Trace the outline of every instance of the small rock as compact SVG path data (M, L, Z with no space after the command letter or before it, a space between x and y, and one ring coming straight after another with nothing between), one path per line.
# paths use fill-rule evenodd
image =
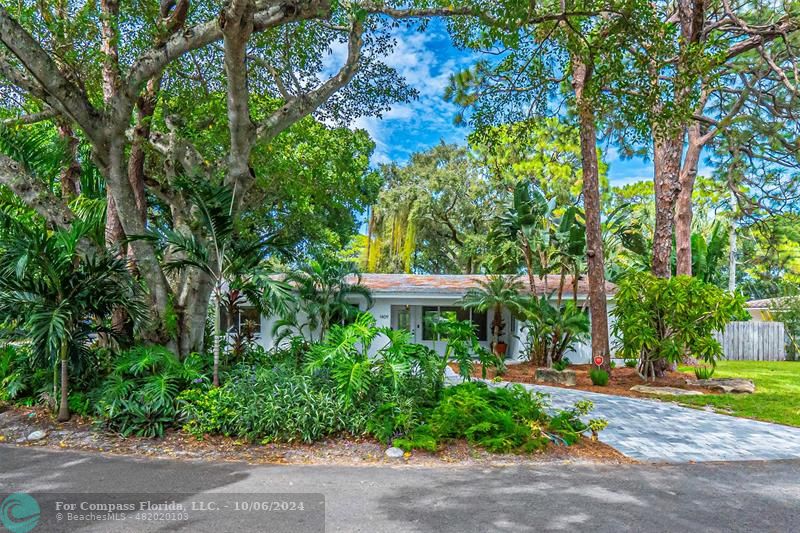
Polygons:
M548 368L536 368L535 379L539 382L560 384L569 386L573 386L577 383L575 371L567 369L562 371Z
M15 440L15 443L20 444L27 442L25 437L22 437Z
M659 395L676 395L681 396L698 395L702 395L701 392L693 390L688 390L671 387L659 387L643 385L636 385L629 390L646 394Z
M27 436L27 441L38 441L43 439L47 437L47 431L38 430L31 433Z
M692 385L707 388L716 392L729 393L737 393L751 394L755 392L755 384L750 380L739 378L711 378L713 379L699 380L692 383Z
M390 447L385 451L385 455L390 458L394 459L398 459L403 457L405 452L401 449L396 447Z

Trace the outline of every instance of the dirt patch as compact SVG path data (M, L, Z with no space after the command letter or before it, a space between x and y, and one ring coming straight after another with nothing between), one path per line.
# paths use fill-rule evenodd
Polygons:
M696 381L695 376L689 373L675 371L669 372L663 377L650 381L643 380L633 368L622 367L613 369L609 382L606 386L594 386L588 374L591 365L571 365L568 369L575 370L577 382L575 386L569 386L552 383L540 383L535 380L536 366L529 362L523 362L518 364L508 365L507 370L499 379L506 381L526 383L533 383L550 386L584 390L597 393L644 398L653 398L653 396L630 390L632 386L645 384L656 387L670 387L696 391L706 394L719 394L707 388L695 386L688 384ZM472 375L478 378L483 377L481 365L475 365ZM487 380L497 377L496 370L487 368ZM453 370L458 374L458 365L452 363Z
M389 459L384 454L387 446L373 439L345 437L332 438L310 444L300 443L279 443L255 444L242 440L217 436L199 440L180 431L169 431L162 439L126 438L99 430L90 420L77 417L66 423L56 423L45 409L12 407L0 412L0 444L89 451L118 455L167 459L245 462L251 464L314 464L367 466L379 464L418 467L453 466L496 466L568 462L585 462L619 464L635 462L609 446L586 438L571 447L552 445L542 452L527 455L493 454L462 441L458 441L445 445L437 453L414 451L400 459ZM46 431L46 437L36 441L27 441L26 437L35 431Z

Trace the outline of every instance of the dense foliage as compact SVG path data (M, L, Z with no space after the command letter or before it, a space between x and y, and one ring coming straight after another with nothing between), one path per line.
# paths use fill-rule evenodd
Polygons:
M538 365L550 366L563 360L565 354L589 337L589 318L586 312L580 308L572 301L568 301L560 308L555 306L546 295L539 298L531 298L523 308L522 315L525 319L522 329L527 333L523 355Z
M199 355L191 355L180 362L171 351L161 347L147 347L141 346L120 354L111 373L93 394L96 398L96 412L109 429L116 431L124 436L133 435L148 437L162 436L166 428L175 426L177 418L177 399L182 390L207 381L206 374L208 367Z
M184 392L179 397L181 417L185 430L198 437L215 434L243 437L256 441L312 441L335 434L367 435L408 449L417 448L433 450L448 440L462 438L493 451L531 451L543 448L550 440L571 443L590 427L578 419L588 412L587 405L550 417L541 398L518 388L494 391L481 384L468 383L451 388L443 387L447 360L426 347L411 343L409 332L374 327L374 318L363 313L349 326L334 325L323 341L312 345L299 366L290 350L265 355L258 364L242 363L230 372L221 388L198 387ZM472 325L452 320L438 323L440 334L447 333L447 351L464 369L471 354ZM468 355L458 357L463 349Z
M91 240L91 226L84 223L73 225L70 230L49 231L42 223L27 224L3 214L0 218L0 236L0 322L12 325L5 335L21 342L30 343L38 368L52 368L54 373L53 398L60 389L59 421L70 419L68 396L70 363L80 365L80 359L88 357L89 346L100 333L110 342L123 334L119 327L112 327L111 318L113 312L122 310L138 324L143 315L141 291L124 261L103 250L95 249Z
M440 443L455 439L463 439L494 452L532 452L542 449L551 441L570 444L576 442L583 433L590 430L590 425L581 420L593 407L591 402L579 402L574 408L549 415L547 411L548 406L544 396L527 391L520 384L509 388L492 389L481 383L465 383L446 390L441 402L431 411L424 424L416 428L406 437L394 440L394 444L405 449L422 449L435 450Z
M682 276L666 279L658 278L648 273L632 273L620 281L612 313L615 319L613 330L621 345L618 352L623 358L639 358L639 374L652 378L667 365L680 363L685 357L693 357L711 363L722 356L722 349L719 343L713 336L714 332L723 331L728 322L734 320L746 320L749 316L743 307L743 296L731 294L696 278Z

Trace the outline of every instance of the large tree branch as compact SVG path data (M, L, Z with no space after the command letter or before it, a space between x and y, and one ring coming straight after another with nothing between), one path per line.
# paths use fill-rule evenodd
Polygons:
M793 18L784 18L777 22L777 23L755 29L751 26L744 25L740 26L736 26L729 30L737 33L747 35L747 37L732 44L722 56L724 63L744 53L758 48L771 41L800 29L800 24Z
M259 141L268 141L272 139L301 118L315 111L337 91L349 83L357 72L361 58L363 45L363 23L354 20L351 27L348 43L348 55L345 63L336 74L316 89L305 94L297 96L285 104L257 126L256 134Z
M48 221L53 227L68 229L74 219L74 215L64 201L54 195L44 183L29 174L22 164L0 153L0 183L6 186L27 205Z
M227 83L227 111L230 139L230 146L226 182L234 192L235 205L239 204L251 181L249 160L254 138L255 129L250 116L246 53L247 43L253 31L253 6L249 0L233 0L220 16L220 24L223 30L224 65Z
M140 56L132 65L128 76L125 90L129 97L134 98L148 80L160 74L172 61L189 52L206 46L223 38L223 33L219 20L215 19L191 27L170 37L166 42L149 50ZM290 22L320 17L330 12L330 4L328 0L274 0L266 2L259 2L256 6L256 11L253 17L253 31L258 32Z
M15 55L41 88L46 93L59 102L61 111L79 125L90 139L97 144L104 144L104 137L102 129L102 116L90 103L84 92L62 74L53 60L34 38L12 18L4 7L0 5L0 41Z
M102 70L103 82L103 92L106 105L108 105L118 92L121 85L119 69L118 33L117 28L119 8L118 0L101 0L100 4L101 8L101 27L103 62Z
M52 119L60 115L58 112L50 108L49 108L42 111L19 116L18 117L3 119L2 124L7 126L12 125L25 125L32 124Z

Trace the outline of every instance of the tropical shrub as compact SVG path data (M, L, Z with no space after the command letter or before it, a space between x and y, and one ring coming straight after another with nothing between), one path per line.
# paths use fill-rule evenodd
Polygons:
M212 381L216 387L220 382L220 368L224 338L221 321L221 310L226 300L229 313L237 311L245 297L260 313L285 312L287 300L291 299L291 288L284 282L258 271L257 267L267 252L279 249L275 234L268 232L257 236L241 230L232 211L234 191L226 185L214 186L204 182L194 182L188 192L189 197L197 208L193 211L197 216L193 223L197 230L205 235L206 239L198 239L196 234L189 235L168 227L157 227L147 235L138 237L156 242L166 250L164 266L165 271L184 271L189 268L202 272L213 282L213 343L212 347L213 359ZM237 357L246 347L247 337L234 330L232 350Z
M367 308L373 304L370 291L360 283L360 274L356 265L350 262L345 262L333 257L324 256L316 260L312 260L286 275L286 280L297 290L297 299L287 305L286 309L280 313L281 319L274 324L273 334L278 341L295 336L301 336L310 342L325 338L330 328L337 324L341 325L355 319L360 313L359 306L352 303L351 298L356 297L365 301ZM304 322L297 320L301 316L306 318ZM319 336L315 339L317 330Z
M711 379L715 371L715 365L699 365L694 368L694 372L696 379L702 380Z
M584 412L560 413L552 424L541 395L531 394L521 387L493 390L482 384L467 383L447 389L443 388L444 365L448 359L423 346L412 344L409 331L377 328L371 314L361 314L348 326L333 325L322 342L311 345L302 366L296 365L291 351L275 350L266 355L264 365L240 364L228 373L221 388L211 389L203 386L185 391L178 396L179 416L185 430L199 438L212 433L240 437L259 442L294 441L310 442L336 434L368 435L403 448L434 450L445 440L461 438L492 451L531 451L540 449L551 441L573 443L577 435L590 429L578 419ZM470 338L451 335L447 340L455 357L460 350L472 350ZM370 349L375 342L382 343L376 351ZM463 324L451 321L461 328Z
M144 316L144 309L140 287L132 277L125 261L87 243L93 236L93 226L76 221L69 230L50 231L44 222L22 223L0 210L0 222L3 226L0 241L0 322L15 323L14 336L23 341L31 343L36 367L52 369L58 366L60 373L60 397L58 421L67 421L70 417L68 395L71 367L87 355L97 333L113 339L119 332L110 326L112 312L123 309L135 323Z
M271 368L259 368L241 365L230 372L220 390L185 391L180 397L180 413L185 422L183 428L197 437L209 434L220 434L247 438L252 441L312 442L326 436L345 432L355 435L364 435L371 412L370 403L357 406L346 403L331 381L302 372L291 366L282 366Z
M125 436L133 435L148 437L157 437L163 435L165 429L177 423L177 396L185 389L208 382L201 355L191 354L183 361L179 361L175 355L165 348L157 346L139 346L121 354L112 372L104 381L96 393L97 401L96 412L107 427Z
M481 366L483 379L486 379L488 368L495 368L500 372L505 371L505 366L500 356L485 349L480 343L476 334L476 326L469 320L460 321L452 317L440 316L431 320L430 324L434 333L446 343L444 357L440 358L441 364L441 372L444 373L444 366L450 361L454 361L458 364L460 376L467 381L471 380L474 361L478 361Z
M0 350L0 401L7 401L14 400L23 396L31 391L31 385L30 380L32 372L29 363L31 355L28 347L19 347L12 345L5 345Z
M486 280L478 280L478 287L470 289L457 304L464 308L482 312L493 309L493 318L491 326L492 334L491 348L493 352L496 345L500 342L505 326L502 313L504 308L509 309L514 315L518 315L522 300L520 293L523 287L522 283L513 276L501 275L492 275Z
M733 295L715 286L692 277L680 276L667 279L658 278L649 273L638 272L629 274L620 280L612 314L614 318L613 334L620 342L620 353L625 358L639 358L639 373L646 378L653 378L670 365L680 363L687 355L711 363L723 356L721 346L712 334L716 331L723 331L727 323L733 320L747 320L749 316L743 307L744 301L742 295Z
M435 450L441 442L463 438L469 442L493 452L510 452L527 453L543 449L551 442L571 444L577 441L582 433L590 430L590 426L580 420L594 408L591 402L578 402L573 408L559 412L551 417L547 414L547 403L544 395L529 392L519 385L506 388L489 388L486 384L471 382L448 388L445 392L441 402L431 411L425 422L403 437L394 440L394 445L406 450L415 449Z
M608 384L610 377L608 373L604 370L600 368L593 368L589 370L589 376L594 386L605 386Z
M421 411L434 404L443 384L442 358L426 347L412 343L409 332L376 327L374 317L366 313L358 316L353 323L345 326L332 325L324 341L309 346L302 366L296 364L297 354L292 347L265 353L260 365L241 364L228 374L226 382L219 391L187 391L180 396L181 412L185 420L184 428L196 436L216 433L246 437L252 440L313 441L328 435L345 432L354 435L372 434L387 443L393 436L406 433L418 425ZM370 356L370 349L380 334L383 345Z
M565 353L589 337L590 322L587 314L572 301L568 301L560 308L553 305L548 297L543 295L539 298L530 298L522 310L525 322L522 328L527 333L527 340L523 355L539 366L543 365L550 366L563 358Z
M570 366L571 362L568 358L565 357L557 361L553 362L552 367L554 370L561 371L565 370Z
M323 341L312 346L308 354L305 369L311 374L329 377L346 404L362 401L408 396L409 391L423 399L431 399L440 389L444 374L440 357L430 349L412 342L410 331L375 327L375 317L368 313L363 313L357 317L353 323L346 326L333 325ZM379 334L388 340L374 355L370 356L370 349Z
M624 364L626 368L634 368L638 366L638 359L634 358L625 358L624 360Z

